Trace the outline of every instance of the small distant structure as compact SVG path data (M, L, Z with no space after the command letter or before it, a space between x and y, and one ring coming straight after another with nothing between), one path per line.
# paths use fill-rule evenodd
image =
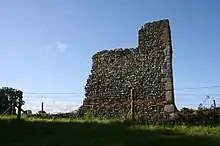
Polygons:
M46 114L46 112L44 110L44 103L42 101L41 106L41 111L38 111L38 114Z

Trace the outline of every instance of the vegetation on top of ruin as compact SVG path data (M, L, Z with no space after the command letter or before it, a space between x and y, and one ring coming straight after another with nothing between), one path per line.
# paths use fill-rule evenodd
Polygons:
M92 58L93 60L99 58L100 56L107 55L118 54L116 55L121 55L125 56L123 55L133 54L138 52L138 47L134 48L117 48L108 50L106 49L98 52L93 55Z
M159 24L163 24L165 21L165 23L169 23L169 20L167 19L160 19L162 20L152 21L148 22L141 26L141 29L149 28L156 24L156 25Z

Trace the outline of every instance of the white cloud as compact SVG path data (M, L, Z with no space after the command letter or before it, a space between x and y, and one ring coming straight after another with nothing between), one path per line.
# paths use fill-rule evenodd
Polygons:
M52 53L50 52L54 50L57 51L57 48L59 52L62 53L66 52L66 51L69 46L65 43L58 41L56 42L55 42L51 44L45 45L40 47L40 50L41 52Z
M65 43L59 42L60 41L56 42L56 45L60 52L63 53L61 52L66 52L66 50L68 47L69 46Z

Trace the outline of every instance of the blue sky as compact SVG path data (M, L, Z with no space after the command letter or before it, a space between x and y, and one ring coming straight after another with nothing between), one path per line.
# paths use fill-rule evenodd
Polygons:
M220 1L216 0L186 0L182 1L170 0L107 0L46 0L8 0L6 1L0 0L0 59L1 63L0 74L1 77L0 86L9 86L24 91L24 98L26 102L24 108L38 111L40 108L41 101L45 101L45 110L49 112L60 111L69 111L83 102L84 94L67 95L29 94L38 92L83 93L85 83L91 68L91 57L96 52L105 49L124 47L137 47L137 31L145 22L163 19L169 19L172 33L173 57L174 83L175 88L190 87L211 86L220 85L220 68L218 64L220 51L219 47L220 45L220 16ZM186 106L191 107L197 107L199 103L203 101L207 94L214 99L220 104L220 95L219 88L206 88L208 89L190 90L175 90L175 100L178 107ZM197 94L193 96L190 94Z

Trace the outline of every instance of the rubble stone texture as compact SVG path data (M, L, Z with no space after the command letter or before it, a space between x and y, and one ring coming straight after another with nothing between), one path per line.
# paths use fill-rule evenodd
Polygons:
M78 112L82 115L89 114L100 117L109 117L126 118L129 116L131 109L131 87L133 88L134 108L134 118L143 118L149 121L161 120L167 118L167 116L175 111L176 107L174 101L173 84L172 61L172 54L171 35L169 21L167 19L146 23L138 32L138 48L128 48L122 49L122 48L111 50L103 50L93 55L92 60L92 69L87 81L85 88L86 93L83 105L79 108Z

